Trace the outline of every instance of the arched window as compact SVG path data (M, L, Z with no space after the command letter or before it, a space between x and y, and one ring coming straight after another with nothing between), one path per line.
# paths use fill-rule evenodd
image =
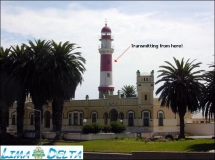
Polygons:
M128 126L134 126L134 112L133 111L129 111L127 114L128 120Z
M30 125L34 125L34 113L31 113L30 116Z
M120 121L122 119L123 120L124 119L124 115L121 111L119 115Z
M79 125L83 125L83 113L79 113Z
M45 114L45 128L50 128L50 121L51 115L49 111L46 111Z
M72 125L72 113L68 113L68 124L71 125Z
M108 115L105 111L103 118L104 118L104 124L107 125L108 123Z
M16 113L12 113L12 125L16 125Z
M112 122L113 121L117 121L118 119L118 114L117 110L113 109L112 109L109 114L110 116L110 121Z
M149 126L150 116L150 112L148 111L144 111L142 112L143 122L143 126Z
M91 111L91 115L92 123L96 122L94 123L96 123L97 119L97 112L93 111L92 113Z
M73 116L73 125L78 125L78 113L74 113Z
M164 112L162 111L158 111L158 126L163 126Z
M68 125L76 125L74 126L79 125L83 125L83 112L81 111L79 111L75 110L77 111L68 112L67 116L68 120Z

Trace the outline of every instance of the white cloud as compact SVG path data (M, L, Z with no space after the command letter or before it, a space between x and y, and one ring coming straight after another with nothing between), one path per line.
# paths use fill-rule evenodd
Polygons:
M157 78L159 66L164 64L164 61L168 61L173 62L173 56L179 59L183 57L193 59L197 59L197 62L203 62L201 69L208 69L206 65L212 62L214 52L213 48L214 42L214 35L213 12L193 12L192 16L187 16L183 15L179 16L164 10L130 13L122 11L129 6L118 6L105 9L91 9L77 3L72 3L63 9L55 7L36 9L32 9L24 7L3 5L1 9L1 29L3 32L2 46L8 47L9 45L25 43L29 37L44 39L53 39L56 41L68 41L77 43L81 47L80 51L83 53L83 57L87 60L86 66L87 70L84 75L85 80L80 88L79 86L76 93L76 99L83 99L87 93L92 98L97 98L98 94L100 62L100 55L98 51L98 46L100 43L98 39L106 17L114 37L113 45L116 47L112 58L115 59L131 44L183 44L183 49L157 49L151 48L149 49L131 48L119 59L117 63L113 63L113 78L115 89L115 93L124 85L136 85L136 72L138 69L142 72L149 72L154 69ZM18 35L23 39L17 38ZM6 33L11 36L5 36Z

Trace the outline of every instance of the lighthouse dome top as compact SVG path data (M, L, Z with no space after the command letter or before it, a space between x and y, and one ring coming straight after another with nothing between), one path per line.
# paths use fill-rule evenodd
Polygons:
M106 26L102 28L101 32L111 32L111 29L107 26L107 22L105 25Z

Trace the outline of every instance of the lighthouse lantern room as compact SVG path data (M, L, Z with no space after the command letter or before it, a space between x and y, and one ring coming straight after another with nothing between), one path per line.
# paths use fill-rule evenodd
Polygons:
M100 86L98 87L99 93L99 98L102 98L108 94L111 95L113 94L114 89L112 81L113 78L112 73L112 55L114 51L114 50L112 46L113 37L111 34L111 29L107 26L107 22L105 25L106 26L102 28L101 33L100 42L101 40L101 46L99 47L100 59Z

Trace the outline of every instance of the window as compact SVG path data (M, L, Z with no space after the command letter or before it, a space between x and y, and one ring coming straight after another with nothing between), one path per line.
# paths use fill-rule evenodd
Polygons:
M73 119L74 118L73 120L74 124L72 125L78 125L78 113L74 113Z
M107 73L107 77L110 77L110 73Z
M14 113L12 116L12 125L15 125L16 123L16 115Z
M159 126L163 126L163 119L164 117L162 112L159 112L158 115L158 124Z
M145 95L145 100L147 100L147 95Z
M75 125L75 126L79 125L83 125L83 117L84 119L83 115L84 115L82 111L71 111L73 112L69 112L67 115L69 116L67 116L68 120L68 125Z
M133 120L134 122L133 113L128 113L128 126L133 126L134 125Z
M30 125L34 125L34 115L35 114L31 113L30 118Z
M96 122L96 113L92 113L92 123Z
M149 123L150 115L149 111L144 111L143 114L143 126L149 126Z
M72 113L69 113L68 117L69 123L69 125L72 125Z
M80 120L79 118L80 122L80 125L83 125L83 113L80 113Z
M108 114L106 113L104 113L104 124L107 125L108 121Z
M123 120L124 118L124 114L122 112L119 114L119 118Z
M50 120L51 116L49 111L46 111L45 114L45 128L50 128Z

